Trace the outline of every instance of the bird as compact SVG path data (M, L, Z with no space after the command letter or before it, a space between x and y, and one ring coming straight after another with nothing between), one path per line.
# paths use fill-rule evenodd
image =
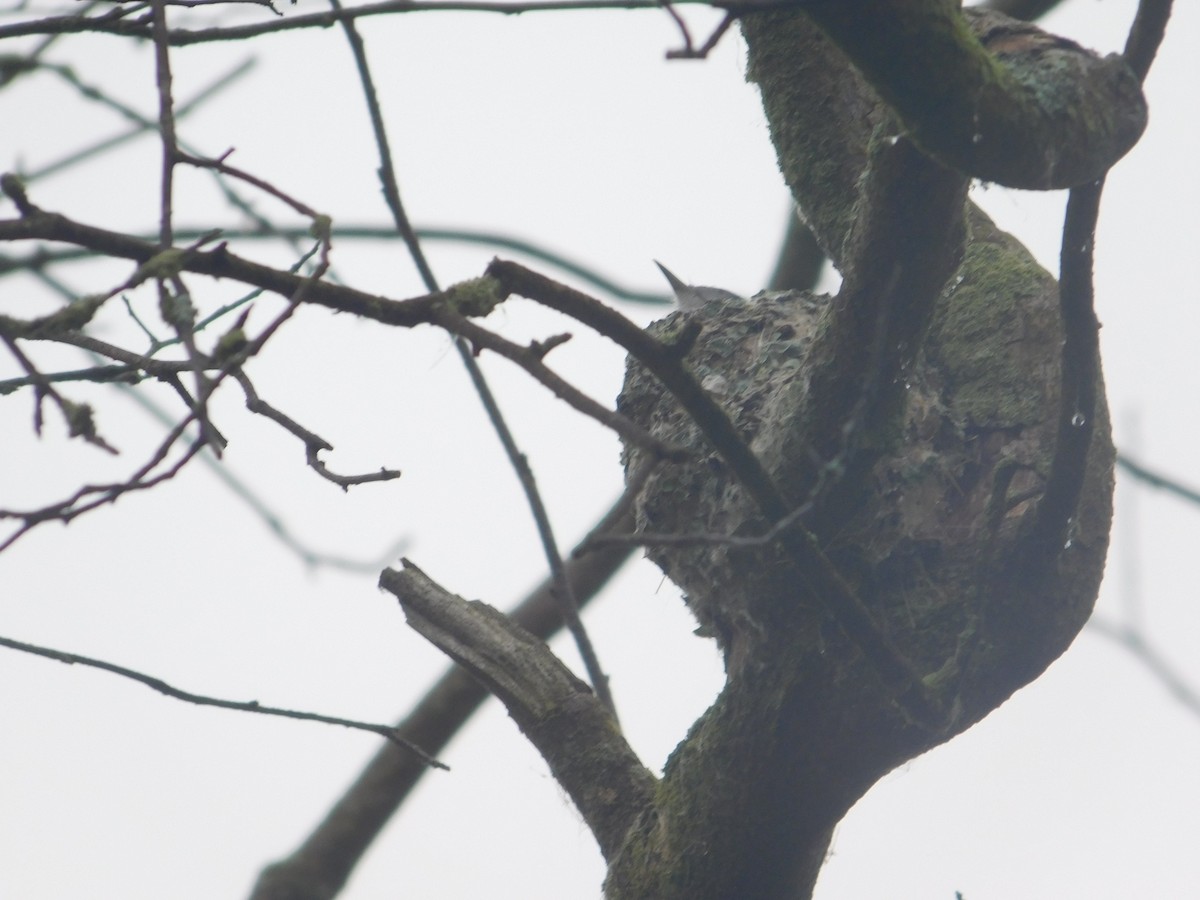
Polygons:
M743 297L735 293L719 288L704 286L694 286L685 283L660 262L653 260L668 281L673 290L678 307L682 310L688 311L698 309L706 303L713 300L736 301L743 301Z

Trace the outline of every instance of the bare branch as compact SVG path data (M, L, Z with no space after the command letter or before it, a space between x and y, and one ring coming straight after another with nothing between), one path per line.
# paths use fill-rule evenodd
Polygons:
M262 871L250 900L272 900L283 895L293 900L327 900L338 892L363 854L427 770L407 754L398 753L392 746L384 746L311 834L292 854ZM397 727L402 735L437 754L490 696L484 687L461 667L454 665L444 674ZM580 606L586 606L629 557L631 547L609 547L566 562L566 571ZM513 622L545 641L562 628L561 608L556 596L556 579L545 580L509 614ZM641 485L634 482L595 527L585 543L604 533L633 529L633 499Z
M177 162L187 163L198 168L205 168L243 181L278 199L299 213L315 220L322 218L321 214L298 199L283 191L267 181L239 168L229 165L225 161L232 152L232 148L218 159L207 159L177 150L175 156Z
M508 292L518 293L575 318L622 346L664 385L734 473L770 525L787 517L793 510L771 476L740 435L726 413L682 363L680 350L666 345L598 301L509 261L494 260L487 270ZM944 727L947 713L937 702L920 674L880 628L860 598L828 558L811 532L798 524L781 536L781 542L806 586L871 661L900 702L920 721L937 730Z
M1042 499L1024 544L1029 552L1030 572L1036 575L1052 564L1070 543L1069 533L1084 482L1087 456L1095 424L1099 367L1098 324L1093 307L1094 293L1092 274L1095 230L1104 180L1070 192L1062 236L1059 291L1064 338L1062 361L1060 405L1055 451Z
M544 347L522 347L476 324L452 309L437 310L430 319L453 333L465 338L477 349L486 349L515 362L558 397L580 412L594 419L632 443L647 450L664 459L682 459L680 449L663 441L626 417L594 400L572 385L543 363Z
M161 464L192 422L197 421L209 398L223 380L246 359L258 352L269 338L288 320L327 267L327 253L322 252L320 265L312 276L299 279L289 304L253 342L235 338L236 348L217 346L231 355L222 362L214 378L204 378L196 398L191 398L179 383L173 366L164 370L156 361L129 353L81 335L75 335L75 342L126 360L135 365L156 369L162 378L178 390L189 410L187 417L173 427L147 463L125 482L102 485L84 485L67 499L37 510L27 511L0 510L0 518L21 519L23 524L0 545L1 552L39 523L54 520L68 522L77 516L110 502L131 491L145 489L173 477L209 441L225 441L212 425L202 439L194 442L175 464L151 477L150 473ZM196 251L195 247L184 250L169 249L158 253L142 264L129 283L153 277L168 281L183 260ZM16 179L6 175L2 184L6 193L20 195L26 220L42 214L29 203ZM193 344L187 366L202 373L214 362L196 351ZM91 426L91 412L87 406L79 408L83 424ZM359 481L386 480L389 475L368 475ZM244 313L233 329L239 333L246 317ZM339 475L331 477L346 487ZM324 470L318 459L317 471ZM322 240L323 252L329 246Z
M721 455L752 493L774 508L766 512L773 520L789 512L769 477L738 435L722 409L680 364L679 351L660 342L624 316L595 299L510 261L495 259L486 272L497 281L505 292L519 294L576 319L619 345L654 373L694 418Z
M27 182L32 182L72 167L77 164L123 145L155 127L155 123L133 110L122 107L121 112L132 120L133 124L128 130L94 142L33 170L22 171ZM196 110L205 102L232 85L249 72L255 64L254 57L242 61L201 89L186 102L176 105L176 121L180 120ZM102 95L107 102L113 102L112 98Z
M58 661L70 665L80 665L109 672L145 685L166 696L197 705L215 707L257 714L323 723L378 734L417 757L424 766L447 770L447 766L437 760L400 734L396 727L322 715L316 713L265 706L256 701L235 701L196 694L179 689L156 677L102 660L21 642L0 636L0 646Z
M662 291L642 291L616 282L595 268L541 244L498 232L465 228L431 228L414 226L415 234L422 243L434 241L480 245L513 251L547 263L576 277L618 300L668 308L675 301ZM36 271L63 262L69 262L92 256L88 251L77 249L52 250L40 248L24 258L0 256L0 277L18 272ZM269 228L221 228L217 234L230 241L287 239L295 241L311 237L312 226ZM332 227L332 236L338 240L398 240L399 236L393 225L344 224L339 222ZM191 240L214 233L215 229L176 228L178 240ZM773 279L770 288L811 287L809 282L799 285L793 282L780 283ZM817 261L801 262L805 273L817 265Z
M1130 30L1124 50L1125 59L1141 81L1144 81L1165 35L1165 30L1173 4L1172 0L1141 0L1135 20Z
M400 471L381 468L378 472L350 476L331 473L317 455L324 450L333 450L332 444L304 427L260 398L246 373L239 368L232 373L245 392L247 409L272 420L304 442L308 464L324 478L345 489L358 484L393 480L401 476Z
M42 401L45 396L52 399L60 411L67 426L70 437L82 437L88 442L114 455L119 452L97 432L91 405L72 402L63 397L37 369L12 337L0 331L0 338L25 371L36 389L34 421L34 432L40 436L42 432Z
M75 244L110 257L127 258L144 264L160 252L154 244L126 235L78 223L63 216L29 207L28 213L15 220L0 220L0 240L48 240ZM445 299L444 295L432 294L406 301L398 301L322 281L314 281L306 291L304 301L392 325L411 326L430 323L430 310ZM309 279L304 276L260 265L233 254L223 244L212 250L180 251L173 261L180 271L187 271L219 278L231 278L290 299Z
M897 112L914 142L947 166L983 180L1012 187L1043 190L1079 186L1098 179L1137 142L1147 123L1146 106L1137 76L1119 55L1101 58L1070 42L998 13L973 9L961 10L937 0L904 3L886 0L848 5L837 0L815 0L803 8L856 65L885 102Z
M510 715L548 763L557 782L567 791L593 832L606 859L613 859L625 844L631 825L651 809L656 781L614 726L609 711L544 643L492 607L478 601L469 602L446 591L406 560L403 570L385 570L379 584L397 596L411 626L470 672L504 703Z
M485 284L482 295L478 281L404 301L375 296L340 285L263 266L233 254L223 244L210 252L197 249L175 252L170 261L181 270L237 280L291 299L303 288L302 300L387 324L409 327L421 324L435 324L514 361L576 409L611 428L633 442L667 458L678 452L571 386L542 362L540 352L513 344L469 321L456 309L461 308L471 314L486 312L500 298L488 299ZM134 237L88 226L31 206L20 192L28 213L18 220L0 220L0 240L42 239L73 243L106 255L132 259L145 264L159 254L154 245ZM10 176L6 176L14 191L19 182ZM245 300L219 311L222 315Z
M694 46L690 31L682 16L675 10L673 3L665 2L661 5L679 28L684 45L681 49L668 50L665 57L670 60L701 60L706 59L732 25L737 21L737 13L728 11L709 37L699 48Z
M175 477L192 458L205 446L203 441L193 441L176 462L156 474L151 475L165 460L171 449L195 418L192 413L170 431L147 462L125 481L98 485L85 485L79 488L68 498L40 509L25 511L0 509L0 519L20 519L22 525L0 543L1 553L36 526L46 521L59 521L66 523L85 513L111 503L128 493L150 489Z
M536 525L542 546L558 588L557 593L567 627L574 640L594 689L615 722L617 717L615 704L597 654L579 615L577 602L568 579L548 515L527 460L519 448L471 348L460 334L455 339L455 347L520 483ZM367 57L365 46L351 18L341 22L352 50L367 103L380 162L379 172L385 198L395 223L428 290L438 291L438 284L402 202L383 116ZM544 351L526 355L527 367L548 374L541 362ZM339 0L329 0L335 11L342 10ZM458 316L453 310L443 310L449 316ZM575 399L586 399L574 392Z
M1046 489L1026 541L1034 569L1047 566L1071 542L1070 529L1083 486L1086 460L1094 427L1099 369L1099 324L1094 311L1093 267L1095 234L1104 182L1104 177L1070 191L1062 234L1059 291L1064 337L1058 434ZM1167 0L1143 0L1127 41L1127 50L1136 54L1137 78L1144 79L1164 34L1171 3Z
M1150 643L1137 630L1094 618L1087 623L1088 630L1112 640L1129 653L1150 672L1169 694L1194 715L1200 716L1200 694L1165 658L1161 651Z
M307 28L323 28L369 16L422 12L482 12L508 16L536 12L592 10L661 10L661 4L655 0L533 0L529 2L508 3L501 0L389 0L383 2L238 26L197 29L173 29L168 35L172 47L217 41L242 40L260 35ZM128 21L111 13L100 16L85 15L52 17L0 27L0 39L39 34L102 33L149 39L151 30L143 21ZM734 5L708 0L676 0L676 5L691 4L722 7ZM760 3L738 5L778 7L778 0L764 0Z
M608 682L608 677L601 666L598 655L579 614L578 602L566 572L549 517L541 497L532 468L518 447L489 387L483 379L482 372L472 357L468 373L520 482L527 499L557 591L565 624L575 643L595 693L615 724L619 721L616 706Z
M1164 490L1177 497L1194 504L1200 505L1200 491L1150 469L1138 462L1122 454L1117 457L1117 466L1133 477L1150 486Z
M164 0L151 0L152 18L152 34L155 50L159 113L158 125L162 144L162 168L161 175L159 237L160 247L165 250L174 244L172 207L173 201L173 174L178 151L175 132L174 105L172 94L172 80L165 8Z
M136 384L143 380L144 376L139 367L122 365L99 365L81 369L43 373L38 376L49 384L82 381L92 383L119 383L129 385ZM38 377L26 376L0 380L0 396L8 395L22 388L38 384Z

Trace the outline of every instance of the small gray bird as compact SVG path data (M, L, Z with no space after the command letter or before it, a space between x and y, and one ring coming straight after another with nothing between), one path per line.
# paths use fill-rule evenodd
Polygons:
M723 289L713 287L688 285L676 276L660 262L653 260L666 278L673 289L678 307L683 310L695 310L711 300L745 300L739 295Z

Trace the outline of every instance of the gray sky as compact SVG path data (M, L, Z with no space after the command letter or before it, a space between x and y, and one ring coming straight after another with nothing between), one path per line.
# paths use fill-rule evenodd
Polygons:
M751 294L766 282L789 209L738 38L731 34L707 63L665 63L677 33L666 14L643 12L499 16L423 13L364 22L406 202L417 225L492 229L545 244L636 288L666 290L651 260L659 258L686 279ZM1200 721L1171 699L1145 668L1103 636L1088 630L1048 673L971 731L884 778L840 826L816 897L992 900L1200 896ZM339 729L186 706L109 675L0 651L0 896L37 900L75 896L189 899L244 896L261 865L291 850L375 750L376 738ZM63 526L41 526L0 557L0 634L145 670L187 690L386 723L404 711L445 664L414 634L372 576L308 568L203 467L195 466L171 483ZM430 329L388 330L306 307L249 368L261 395L336 445L326 461L340 472L400 467L401 480L342 492L307 471L299 442L246 411L232 386L215 398L216 422L231 442L224 462L309 546L370 561L404 538L407 555L451 591L508 607L544 572L530 516L446 337ZM1181 2L1147 86L1152 120L1143 142L1110 174L1098 239L1097 306L1117 444L1157 468L1198 484L1195 347L1200 315L1195 278L1200 141L1194 113L1200 7ZM589 832L516 729L493 703L443 756L454 771L432 773L379 841L344 896L537 900L598 897L603 868ZM184 100L224 69L255 54L254 75L183 121L182 139L274 182L343 224L385 223L365 114L343 37L334 29L175 52L176 95ZM587 616L632 742L649 765L659 765L721 686L715 649L697 638L676 590L646 562L629 567ZM1198 686L1197 510L1121 480L1118 523L1098 613L1109 623L1136 619L1166 659ZM482 360L538 476L564 547L584 532L620 490L617 442L501 360ZM114 391L79 387L70 396L95 402L102 433L123 451L115 460L66 439L53 412L41 441L31 435L31 400L22 394L0 401L0 506L45 504L84 481L125 478L162 436L160 427ZM68 173L29 184L34 203L92 224L145 232L156 224L158 145L146 139ZM0 166L30 170L123 124L46 73L2 92ZM525 301L510 301L486 323L513 339L575 333L550 359L562 374L603 402L614 398L623 370L619 352ZM48 54L150 115L153 110L153 53L112 39L68 38ZM1064 197L990 189L976 197L1053 271ZM333 264L347 283L400 298L423 293L411 265L396 245L336 243ZM1136 4L1125 0L1069 0L1045 26L1102 51L1119 50ZM177 224L238 224L202 172L180 177ZM495 250L430 244L431 261L443 284L479 274ZM55 302L38 284L4 280L0 311L21 315ZM82 293L121 283L128 266L69 269L67 282ZM103 334L139 346L122 308L110 303ZM229 287L189 279L203 302L226 300ZM286 253L254 244L240 251L285 266ZM82 365L76 354L45 353L45 368ZM250 324L263 327L279 303L259 300ZM152 321L155 301L146 290L131 297ZM684 7L698 34L713 17ZM324 8L304 0L284 16Z

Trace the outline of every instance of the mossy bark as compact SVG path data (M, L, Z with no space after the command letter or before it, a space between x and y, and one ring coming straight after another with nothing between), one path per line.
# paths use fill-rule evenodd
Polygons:
M1057 405L1059 330L1054 282L1013 239L976 217L961 282L952 282L937 304L920 365L910 372L901 426L862 484L856 510L839 510L837 532L820 535L827 553L866 603L882 629L916 666L950 715L942 729L912 719L858 645L839 630L788 557L772 545L757 549L725 546L651 547L648 553L683 590L703 629L717 638L728 652L729 681L721 696L679 747L665 771L656 817L643 825L638 865L627 855L610 875L609 897L804 897L812 888L831 829L855 801L885 772L968 727L1037 675L1067 647L1090 614L1102 572L1111 510L1113 454L1105 418L1096 430L1075 531L1052 572L1032 579L1021 567L1021 526L1034 513L1053 453ZM701 311L705 327L689 358L697 376L715 389L753 447L778 446L778 434L794 427L777 401L813 374L805 369L828 301L806 295L762 295L746 306L715 304ZM639 507L640 527L656 533L763 534L767 525L710 453L696 429L644 373L632 366L621 402L622 410L663 437L694 449L696 465L664 468L649 479ZM761 455L785 490L793 473L777 467L785 458ZM984 275L1004 257L1006 275L990 291ZM811 469L802 469L803 489L811 489Z
M654 815L640 818L610 869L605 891L610 898L809 898L835 824L881 775L972 725L1043 671L1071 643L1091 612L1103 569L1111 517L1113 451L1102 393L1072 531L1062 546L1037 549L1052 565L1027 566L1029 534L1049 477L1059 423L1062 328L1056 284L1020 244L968 205L961 221L905 223L912 208L894 209L891 238L873 162L892 152L878 143L892 116L841 52L809 18L773 14L746 18L751 76L761 88L782 170L816 236L844 273L844 292L837 299L800 293L761 294L747 303L719 301L656 323L650 332L664 337L700 326L686 364L722 407L790 503L806 512L797 520L868 612L884 643L904 655L942 716L936 722L913 708L872 649L847 630L815 577L778 540L750 541L773 526L690 419L642 366L631 362L619 405L623 412L664 440L691 451L691 464L658 466L642 488L637 514L642 532L707 537L692 544L650 542L647 554L680 586L704 633L716 638L726 653L728 684L670 758L657 792ZM911 259L904 235L929 224L925 254ZM632 446L625 456L630 473L650 462ZM863 374L831 376L849 355ZM949 180L938 209L945 213L954 183ZM889 317L898 299L913 316ZM852 346L856 329L871 352Z

